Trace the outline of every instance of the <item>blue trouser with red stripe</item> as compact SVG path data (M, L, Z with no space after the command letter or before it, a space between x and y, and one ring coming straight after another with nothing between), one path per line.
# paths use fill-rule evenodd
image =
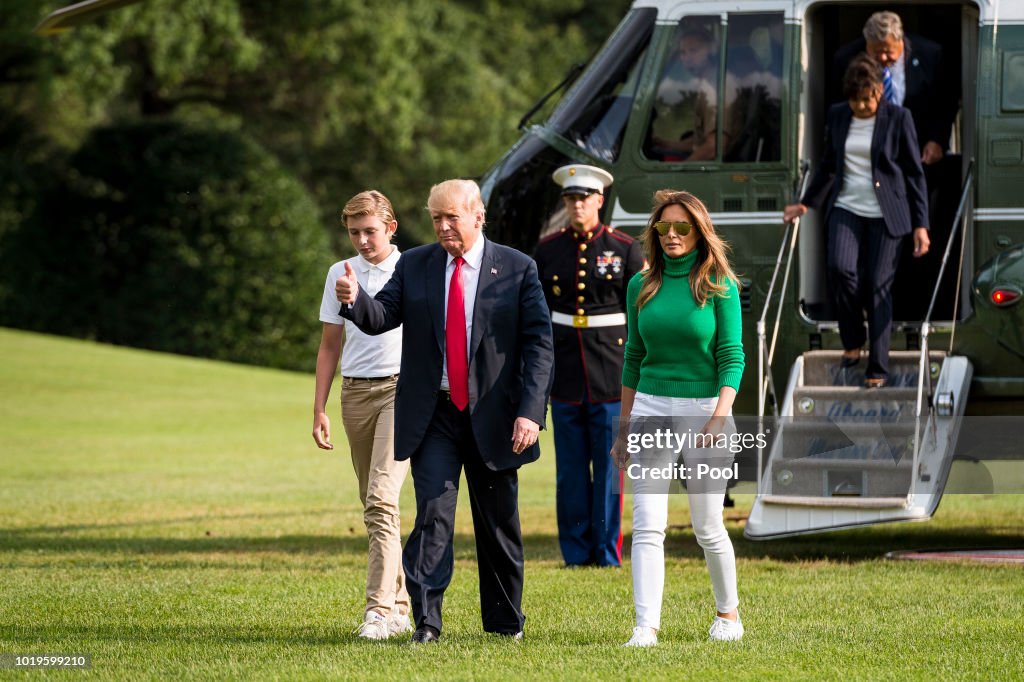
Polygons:
M560 549L567 565L619 566L621 562L621 524L622 496L614 491L621 489L621 473L611 460L610 451L614 441L614 424L620 410L620 401L576 404L552 400L551 407L556 455L556 507Z

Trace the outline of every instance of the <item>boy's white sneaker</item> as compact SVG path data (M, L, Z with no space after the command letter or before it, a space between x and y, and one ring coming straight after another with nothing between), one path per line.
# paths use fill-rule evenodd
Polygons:
M357 632L358 637L371 640L386 640L391 634L387 618L373 611L368 611L365 615L363 623L358 627Z
M396 613L393 613L387 618L389 634L394 635L408 633L414 630L409 616Z

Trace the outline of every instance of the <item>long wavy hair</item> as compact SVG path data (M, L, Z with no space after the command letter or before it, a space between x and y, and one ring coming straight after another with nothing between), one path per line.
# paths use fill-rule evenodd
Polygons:
M703 306L711 296L723 294L727 289L727 282L730 278L739 287L739 282L728 261L729 246L715 231L709 213L701 200L689 192L665 189L654 193L654 205L643 238L648 267L643 273L643 281L637 300L638 309L643 307L661 288L665 264L665 254L660 242L658 233L654 226L668 206L678 205L689 215L689 221L700 237L696 247L697 251L696 262L689 276L690 287L697 305Z

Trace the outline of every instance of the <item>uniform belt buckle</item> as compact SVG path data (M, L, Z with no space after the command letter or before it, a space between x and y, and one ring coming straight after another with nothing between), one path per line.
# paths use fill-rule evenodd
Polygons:
M587 328L589 325L588 320L588 316L584 315L573 315L573 328Z

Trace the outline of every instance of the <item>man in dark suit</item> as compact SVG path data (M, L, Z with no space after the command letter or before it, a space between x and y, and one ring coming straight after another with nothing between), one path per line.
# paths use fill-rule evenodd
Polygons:
M450 179L433 187L427 204L439 242L405 251L388 283L374 298L360 292L353 273L347 272L335 284L343 315L369 334L378 334L403 325L403 350L395 404L395 459L410 459L417 505L416 522L404 548L403 563L417 628L413 643L435 642L442 629L441 609L444 593L452 577L454 520L461 469L465 469L475 530L483 630L520 638L525 618L521 610L524 558L518 511L518 467L539 458L538 431L544 425L553 364L553 346L548 311L534 261L518 251L492 242L483 237L484 208L476 182Z
M879 62L887 76L883 76L884 87L883 96L888 102L908 108L913 116L915 129L922 153L921 158L923 165L929 166L941 160L948 148L953 123L959 105L958 86L944 71L941 47L936 43L920 36L905 35L900 17L892 12L885 11L872 14L863 27L863 37L843 47L835 54L834 83L840 83L848 65L857 54L865 51Z

